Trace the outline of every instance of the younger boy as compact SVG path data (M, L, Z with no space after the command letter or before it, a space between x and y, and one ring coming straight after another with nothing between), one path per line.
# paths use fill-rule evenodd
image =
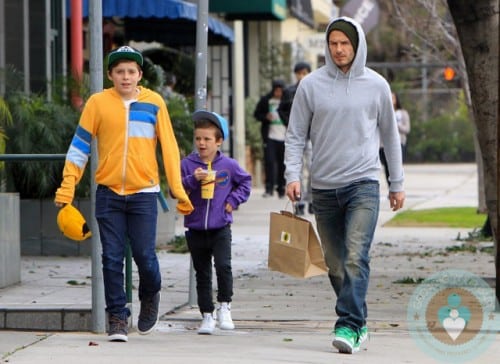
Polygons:
M227 121L222 117L214 112L198 111L193 114L194 125L194 141L196 150L182 160L181 165L182 183L194 206L193 214L184 217L184 225L187 229L185 235L192 259L196 275L198 306L203 318L198 334L212 334L215 328L217 319L220 329L227 330L235 329L231 316L231 304L233 292L233 282L231 260L231 237L232 211L248 200L251 189L251 176L239 166L235 160L224 155L219 149L223 142L228 136L228 128ZM213 198L203 198L201 187L208 175L209 170L216 171ZM217 300L219 304L215 319L212 291L212 256L214 260L217 282Z
M97 185L95 211L102 247L102 261L109 341L128 341L128 319L131 313L126 304L123 269L126 245L129 240L139 275L138 293L141 304L137 327L139 334L150 334L158 321L161 284L159 264L155 250L157 221L157 196L160 190L158 164L156 156L157 141L161 143L164 165L171 194L178 199L177 209L180 214L188 214L194 209L182 185L180 170L180 155L165 102L158 93L138 85L142 77L143 56L140 52L128 46L123 46L109 53L107 76L113 83L113 87L92 95L87 101L66 157L61 186L56 192L55 203L59 208L72 203L76 185L83 175L91 150L91 141L96 138L98 163L94 178Z

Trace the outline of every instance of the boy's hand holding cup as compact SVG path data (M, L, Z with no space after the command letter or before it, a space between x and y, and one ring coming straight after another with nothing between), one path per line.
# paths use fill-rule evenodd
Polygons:
M214 170L208 170L200 168L195 169L195 175L196 179L200 180L201 184L201 194L203 199L212 199L214 194L216 171Z

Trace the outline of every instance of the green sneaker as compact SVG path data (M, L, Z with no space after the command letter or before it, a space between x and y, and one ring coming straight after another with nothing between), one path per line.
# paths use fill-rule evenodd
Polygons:
M360 330L357 342L354 344L353 348L353 352L357 352L359 351L361 346L368 338L369 337L368 330L367 326L363 326Z
M358 340L358 335L355 331L348 327L340 327L335 329L334 334L335 332L335 337L332 343L333 346L338 349L340 353L352 354L354 347Z

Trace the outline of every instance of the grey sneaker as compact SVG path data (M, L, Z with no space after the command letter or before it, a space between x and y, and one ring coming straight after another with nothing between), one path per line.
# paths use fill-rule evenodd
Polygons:
M121 319L120 317L110 315L109 320L108 341L119 342L128 342L128 324L127 320Z
M140 313L139 314L137 328L138 333L142 335L146 335L152 332L156 325L158 321L159 316L159 312L160 292L157 292L153 297L144 298L141 301Z

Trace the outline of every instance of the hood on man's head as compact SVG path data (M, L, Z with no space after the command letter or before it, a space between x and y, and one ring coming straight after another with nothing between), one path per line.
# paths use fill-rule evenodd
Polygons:
M192 118L194 122L199 121L206 120L214 124L217 128L221 130L223 138L225 141L229 135L228 123L226 119L220 115L214 112L210 112L205 110L198 110L193 113Z
M135 49L131 47L127 46L122 46L117 49L110 52L108 56L108 70L112 65L112 64L119 60L125 59L135 61L139 66L143 67L143 57L141 53Z
M359 36L356 27L351 23L343 19L339 19L331 23L328 28L326 32L326 39L328 43L330 33L334 30L337 30L342 32L347 36L351 43L355 52L357 51L358 47L359 40Z

